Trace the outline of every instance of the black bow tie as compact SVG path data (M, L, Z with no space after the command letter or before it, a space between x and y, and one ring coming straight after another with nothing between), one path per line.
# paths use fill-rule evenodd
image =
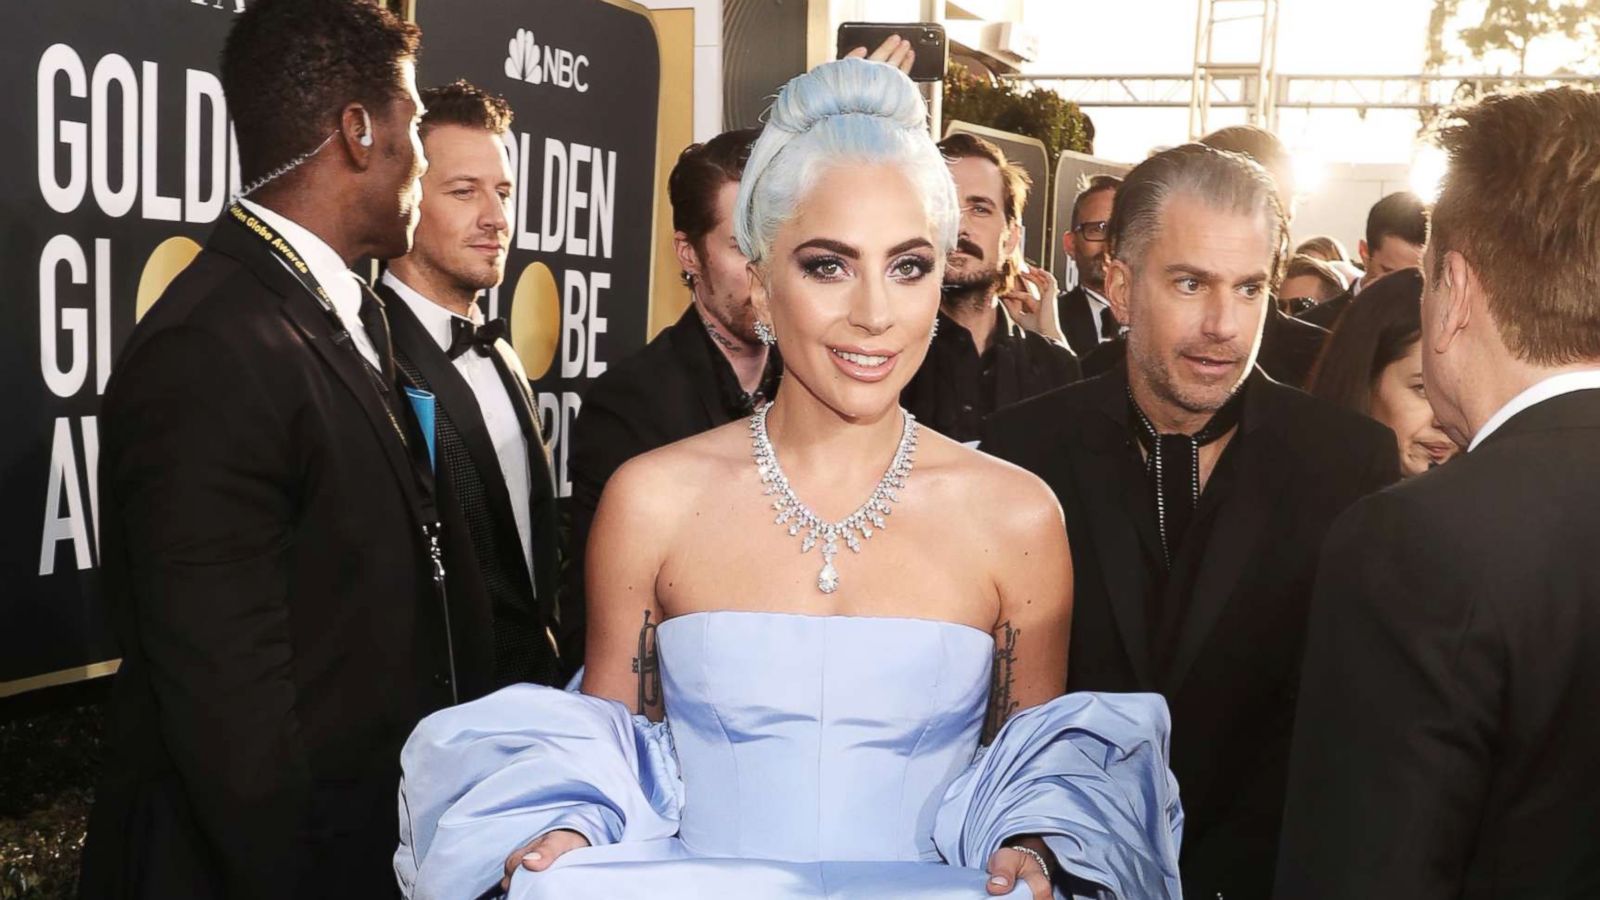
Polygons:
M452 339L446 355L453 361L469 350L476 350L480 355L489 356L496 341L506 337L507 329L504 318L491 320L482 325L478 325L464 318L452 317L451 321Z

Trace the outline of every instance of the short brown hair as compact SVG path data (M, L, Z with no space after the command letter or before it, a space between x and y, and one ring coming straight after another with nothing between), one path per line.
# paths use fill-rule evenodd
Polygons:
M1331 290L1330 297L1343 292L1349 288L1344 279L1329 263L1319 258L1303 253L1297 253L1290 258L1284 275L1285 279L1306 276L1314 277Z
M1489 310L1507 347L1520 359L1546 367L1600 358L1600 94L1570 87L1494 97L1455 113L1439 139L1450 160L1432 216L1433 278L1441 276L1445 252L1457 251L1469 262L1487 293Z
M668 178L668 193L671 206L674 230L684 233L697 251L703 253L702 243L705 236L719 224L720 218L716 203L716 194L724 184L741 180L752 146L761 133L760 128L745 128L722 133L705 142L692 144L682 151Z
M1102 173L1089 176L1083 179L1079 192L1076 196L1072 205L1070 226L1075 231L1080 224L1081 209L1085 201L1093 195L1107 191L1117 191L1124 181L1121 177Z
M1139 269L1149 244L1159 235L1166 207L1174 196L1194 197L1215 210L1243 214L1263 215L1271 231L1273 254L1268 272L1270 289L1276 293L1288 256L1288 225L1277 182L1259 163L1240 153L1220 150L1201 143L1189 143L1161 151L1137 165L1127 176L1117 195L1107 233L1108 255Z
M999 146L979 136L964 132L956 132L945 137L938 145L941 154L949 160L968 158L981 158L995 164L1000 171L1002 183L1002 205L1006 223L1020 222L1032 182L1031 178L1022 167L1010 161Z
M513 112L504 97L491 94L463 79L448 84L430 88L421 92L425 110L419 125L419 134L425 138L430 131L438 126L451 125L481 129L497 135L507 133L513 120Z

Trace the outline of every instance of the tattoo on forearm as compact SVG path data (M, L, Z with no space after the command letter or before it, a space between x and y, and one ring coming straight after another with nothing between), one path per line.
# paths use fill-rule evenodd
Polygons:
M1016 657L1016 644L1020 631L1012 627L1008 619L996 629L996 641L994 661L991 676L991 688L988 714L984 729L985 742L991 741L1010 716L1017 708L1017 704L1012 698Z
M643 715L650 709L659 705L661 701L661 684L656 639L657 624L652 622L650 610L644 612L644 622L639 635L637 653L632 664L632 671L638 675L638 712Z

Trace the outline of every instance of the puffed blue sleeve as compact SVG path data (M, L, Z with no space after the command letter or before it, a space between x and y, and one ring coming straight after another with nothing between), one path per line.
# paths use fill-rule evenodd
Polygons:
M683 789L666 725L635 716L615 701L531 685L515 685L473 702L443 710L422 720L401 752L403 775L399 795L400 844L393 861L403 895L417 900L479 896L502 880L506 856L538 836L557 829L575 830L594 846L671 837L677 833Z
M1169 713L1160 695L1074 693L1016 714L968 769L950 785L936 814L934 844L950 864L983 869L994 851L1016 836L1040 835L1066 873L1100 888L1086 897L1125 900L1178 900L1181 896L1178 860L1183 818L1176 782L1168 769Z

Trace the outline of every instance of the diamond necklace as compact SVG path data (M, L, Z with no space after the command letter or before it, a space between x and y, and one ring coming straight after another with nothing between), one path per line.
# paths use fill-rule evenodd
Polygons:
M820 543L823 562L817 581L819 592L830 594L837 590L840 578L833 562L841 539L854 554L861 552L861 539L871 538L875 530L884 530L891 503L898 502L897 490L902 490L911 471L917 442L917 423L911 414L902 409L903 425L902 437L892 462L866 502L853 513L837 523L824 522L796 496L780 466L766 429L766 418L772 404L766 404L751 416L749 425L754 457L766 496L777 496L771 507L776 511L775 523L788 526L789 536L797 536L806 531L800 548L804 554Z

